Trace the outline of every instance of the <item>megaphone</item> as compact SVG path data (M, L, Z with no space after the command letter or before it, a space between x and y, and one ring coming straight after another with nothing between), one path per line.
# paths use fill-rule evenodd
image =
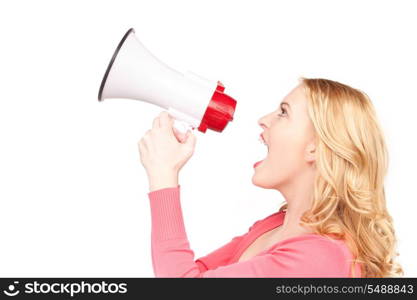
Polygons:
M184 123L193 129L197 127L200 132L206 133L207 128L221 133L228 123L233 120L236 104L236 100L224 93L225 86L219 81L209 80L190 71L182 73L173 69L158 59L149 51L143 45L135 35L132 27L125 34L115 50L101 83L98 95L98 101L110 98L124 98L144 101L166 109L174 119L174 125L179 131L184 131Z

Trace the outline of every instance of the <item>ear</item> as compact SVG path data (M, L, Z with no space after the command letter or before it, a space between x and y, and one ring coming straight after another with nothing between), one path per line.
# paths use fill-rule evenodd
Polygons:
M305 154L305 158L306 162L310 163L314 163L316 160L316 145L314 141L311 141L308 145L307 143Z

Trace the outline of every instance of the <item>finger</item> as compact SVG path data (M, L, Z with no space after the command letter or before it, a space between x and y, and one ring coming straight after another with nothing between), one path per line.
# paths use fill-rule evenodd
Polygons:
M149 138L149 137L151 134L152 129L150 129L146 131L142 138L145 139L145 138Z
M160 127L163 128L171 128L173 123L173 119L172 118L168 113L169 112L163 111L160 115Z
M159 115L153 119L152 129L153 128L160 128L160 120Z
M147 149L146 145L143 140L140 140L138 144L139 151L139 155L140 161L141 162L143 166L145 166L145 162L147 158L148 149Z
M154 142L154 136L152 136L156 133L155 130L157 129L150 129L152 130L148 130L143 137L143 141L146 147L146 148L149 152L153 152L154 150L155 145Z
M138 143L138 147L141 154L141 155L144 154L147 149L146 143L145 143L144 139L141 139Z
M146 145L147 142L149 141L151 133L151 130L147 130L143 136L142 137L140 141L141 142Z
M186 139L185 144L189 146L190 148L194 149L196 142L196 137L192 132L191 130L188 130L186 134Z
M181 142L181 143L185 141L186 137L186 134L182 132L180 132L177 128L173 127L174 134L179 142Z

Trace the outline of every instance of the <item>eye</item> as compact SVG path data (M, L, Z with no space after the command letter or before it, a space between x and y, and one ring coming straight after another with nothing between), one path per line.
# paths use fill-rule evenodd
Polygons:
M281 113L277 115L281 117L287 114L286 108L285 110L282 106L280 110L281 110Z

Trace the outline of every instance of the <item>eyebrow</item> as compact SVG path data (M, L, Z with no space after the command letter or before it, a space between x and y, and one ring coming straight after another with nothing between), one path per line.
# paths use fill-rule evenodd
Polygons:
M289 103L285 102L281 102L280 105L280 106L287 105L290 110L291 110L291 107Z

